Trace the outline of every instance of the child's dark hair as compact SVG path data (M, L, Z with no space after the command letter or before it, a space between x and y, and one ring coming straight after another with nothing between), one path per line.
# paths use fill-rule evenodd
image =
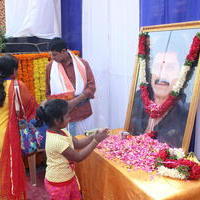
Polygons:
M4 86L4 81L12 75L14 74L14 71L18 69L18 61L14 56L10 55L6 55L4 56L0 56L0 107L2 107L4 103L6 96L6 94Z
M39 126L43 124L44 121L49 127L52 127L54 124L54 120L59 120L63 121L63 117L68 111L68 102L64 100L60 99L56 99L52 100L49 100L49 101L45 103L44 107L40 106L37 110L36 112L37 126Z
M62 39L58 37L54 38L50 41L49 46L49 50L51 51L55 51L60 52L64 49L67 49L67 45L65 41Z

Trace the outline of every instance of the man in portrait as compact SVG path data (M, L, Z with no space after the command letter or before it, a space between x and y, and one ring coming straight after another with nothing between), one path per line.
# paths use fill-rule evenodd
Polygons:
M145 133L154 133L157 139L161 142L166 143L173 147L181 147L186 123L188 114L188 105L185 94L182 94L172 107L169 108L162 116L155 118L150 117L148 112L145 110L141 96L141 90L137 90L135 95L134 100L133 108L129 130L134 135L139 135ZM170 93L180 74L181 67L178 61L177 54L174 52L166 52L164 53L160 52L155 55L151 69L151 82L150 87L148 87L149 98L158 106L162 105L168 97Z

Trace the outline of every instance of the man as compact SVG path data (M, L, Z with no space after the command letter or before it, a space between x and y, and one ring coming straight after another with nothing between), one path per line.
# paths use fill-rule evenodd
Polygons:
M132 115L130 126L130 130L132 133L137 135L145 133L156 132L157 138L160 142L165 142L174 147L181 147L188 113L188 105L185 101L185 94L176 102L174 106L167 111L164 115L158 118L151 118L145 110L141 98L141 91L137 91L135 96ZM159 53L155 56L153 64L151 70L151 87L149 88L150 98L158 105L162 105L168 97L172 90L173 86L176 82L180 73L180 67L176 53L172 52L166 53Z
M60 98L68 100L72 98L71 102L75 103L76 105L72 110L70 116L70 121L69 130L72 135L83 134L86 128L85 124L88 117L92 115L92 110L90 102L90 98L94 98L94 94L96 90L94 77L90 67L88 63L84 60L74 55L71 51L67 50L66 42L60 38L54 38L50 43L49 48L51 52L52 57L52 61L47 65L46 72L46 95L48 99L56 98Z

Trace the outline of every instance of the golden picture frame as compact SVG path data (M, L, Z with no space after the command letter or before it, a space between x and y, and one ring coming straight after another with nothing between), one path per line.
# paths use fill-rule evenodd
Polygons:
M156 52L159 52L160 49L165 50L170 46L178 55L178 52L183 50L182 54L189 51L188 44L192 42L194 33L200 32L200 21L192 21L190 22L178 23L158 25L152 26L141 27L141 32L146 33L148 32L150 36L150 51L154 52L156 56ZM193 72L193 77L192 82L190 81L188 85L184 91L187 90L188 94L186 92L186 98L185 102L187 103L188 107L188 112L183 135L181 141L181 146L186 153L189 148L193 128L197 109L200 95L200 63L198 59L198 62L194 74ZM125 131L130 131L130 127L132 126L134 120L131 120L138 114L134 114L136 93L138 88L140 71L139 59L136 55L134 68L130 90L128 106L127 107L126 117L124 127ZM154 42L154 46L151 47L151 39L158 42ZM181 58L181 65L183 65L183 58ZM187 46L187 49L183 46ZM187 56L187 53L184 55ZM138 120L142 120L141 118ZM151 61L151 55L150 58Z

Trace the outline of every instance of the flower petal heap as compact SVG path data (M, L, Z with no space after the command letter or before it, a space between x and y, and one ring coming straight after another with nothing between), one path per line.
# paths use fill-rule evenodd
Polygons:
M128 138L126 139L121 139L121 135L111 135L106 139L99 144L97 148L106 158L111 159L118 159L122 161L128 168L141 169L150 172L154 170L155 168L155 161L157 153L162 149L169 148L168 144L158 142L158 140L153 139L146 134L143 134L143 135L126 137Z

